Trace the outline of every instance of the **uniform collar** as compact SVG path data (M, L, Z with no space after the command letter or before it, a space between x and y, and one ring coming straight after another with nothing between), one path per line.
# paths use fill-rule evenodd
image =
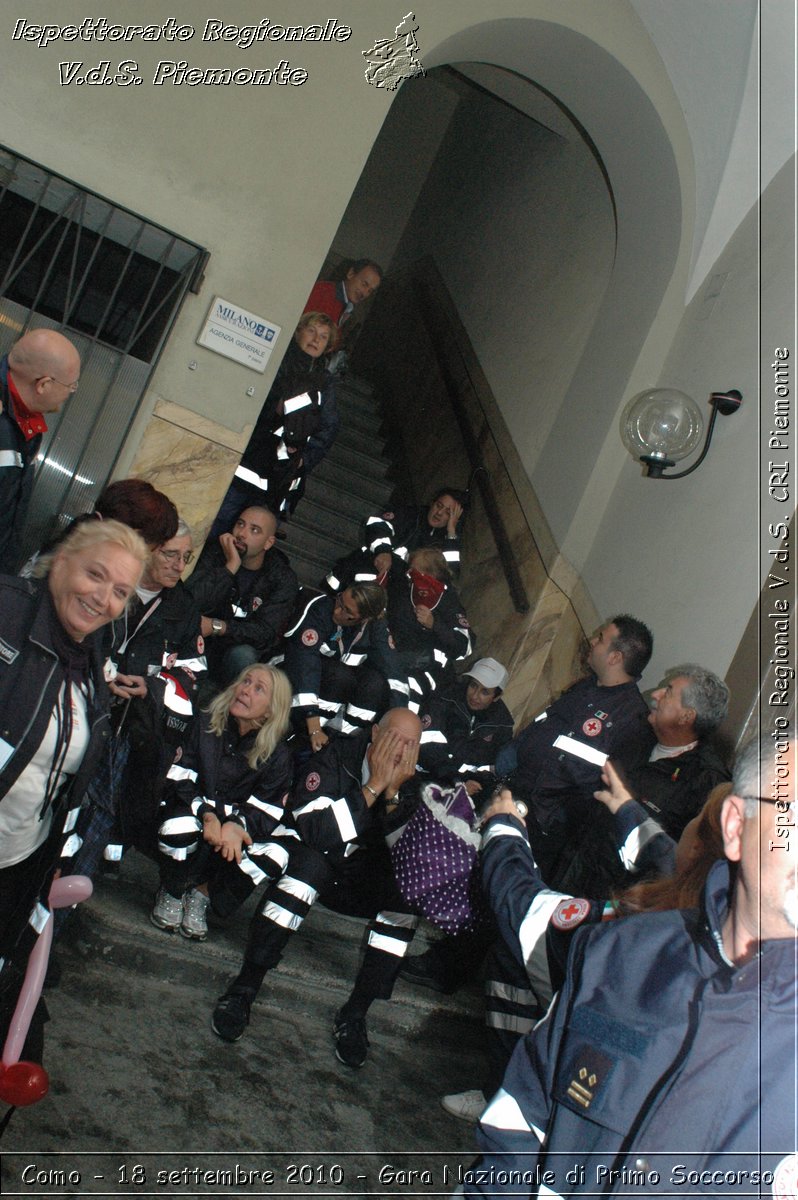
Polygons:
M10 369L7 375L8 392L12 402L11 407L11 414L24 438L28 441L47 432L48 428L43 414L30 411L24 403L16 387Z

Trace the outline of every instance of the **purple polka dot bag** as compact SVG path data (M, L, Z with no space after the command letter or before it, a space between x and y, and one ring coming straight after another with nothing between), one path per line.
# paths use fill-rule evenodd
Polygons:
M448 933L457 933L473 927L487 910L479 882L478 855L480 836L474 805L464 786L445 788L435 784L426 784L422 791L420 804L397 838L391 839L390 851L398 887L403 897L433 924Z

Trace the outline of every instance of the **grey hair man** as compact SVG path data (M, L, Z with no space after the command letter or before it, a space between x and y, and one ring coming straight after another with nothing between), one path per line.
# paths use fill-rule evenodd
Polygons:
M81 366L79 352L66 337L54 330L38 329L25 333L0 361L0 513L0 573L14 574L20 565L20 536L28 508L33 480L33 467L43 434L47 432L46 413L59 413L67 398L77 390Z
M651 692L652 705L648 720L657 740L647 763L631 774L630 783L633 792L674 840L678 840L685 826L699 812L712 788L730 777L728 769L713 746L711 736L725 718L728 710L729 688L716 674L697 664L691 663L673 668L660 687Z

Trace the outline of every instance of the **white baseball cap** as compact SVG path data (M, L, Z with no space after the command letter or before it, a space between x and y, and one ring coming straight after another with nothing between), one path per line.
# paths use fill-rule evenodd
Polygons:
M507 670L496 660L492 658L485 658L477 661L464 675L474 678L484 686L490 688L498 688L502 690L506 687L509 677Z

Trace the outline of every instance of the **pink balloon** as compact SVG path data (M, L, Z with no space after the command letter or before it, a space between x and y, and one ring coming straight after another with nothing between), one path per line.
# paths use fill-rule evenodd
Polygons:
M49 897L50 907L54 909L72 906L89 898L93 890L92 882L88 877L79 875L61 877L54 880L51 886Z
M1 1062L7 1068L18 1061L40 996L47 967L52 939L52 918L49 918L42 931L30 956L23 984L15 1010L10 1022Z
M53 933L53 920L49 917L30 955L23 984L17 1004L10 1023L2 1055L2 1064L7 1068L18 1061L41 993L47 969ZM86 876L66 876L53 881L49 895L51 907L58 908L76 904L92 894L92 882Z
M41 1065L26 1061L18 1061L5 1068L0 1075L0 1099L6 1103L18 1107L30 1106L44 1097L49 1089L49 1078L47 1072Z

